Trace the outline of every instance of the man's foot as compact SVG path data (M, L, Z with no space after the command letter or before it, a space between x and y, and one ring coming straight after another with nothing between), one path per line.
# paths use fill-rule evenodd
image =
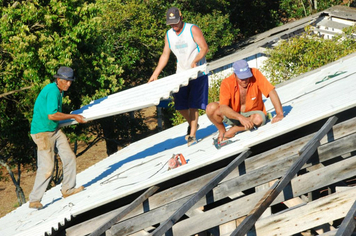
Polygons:
M197 141L195 137L189 136L188 137L187 141L188 147L192 145L197 143Z
M233 142L232 140L229 140L233 137L224 137L224 134L221 138L220 136L215 139L213 137L213 145L217 148L215 149L220 149L220 148L229 144Z
M38 201L33 201L35 202L30 202L29 204L29 208L31 208L38 209L38 210L43 208L43 205Z
M191 128L192 127L188 126L187 131L187 133L185 137L185 140L188 141L188 137L190 136ZM197 131L199 128L199 124L197 124Z
M221 136L220 133L217 139L216 139L218 143L226 141L234 137L236 135L230 136L232 137L228 136L227 135L226 137L224 132Z
M84 186L80 186L80 187L74 189L69 193L65 193L62 191L63 198L65 198L80 192L84 190Z

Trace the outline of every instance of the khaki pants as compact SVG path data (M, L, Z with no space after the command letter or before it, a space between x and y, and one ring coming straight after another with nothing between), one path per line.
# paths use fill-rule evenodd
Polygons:
M44 194L52 177L54 170L54 149L56 146L63 165L63 171L62 192L70 192L75 187L76 183L76 157L69 144L66 135L60 130L52 132L44 132L35 134L31 134L32 140L36 143L37 147L37 164L38 168L33 189L29 196L29 201L32 202L37 201L41 201Z

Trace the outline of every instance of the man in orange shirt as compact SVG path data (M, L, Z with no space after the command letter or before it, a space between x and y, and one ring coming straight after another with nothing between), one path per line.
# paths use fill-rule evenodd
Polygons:
M265 97L270 98L276 112L276 116L272 119L272 123L282 120L284 116L282 106L278 95L274 87L257 68L250 68L245 60L238 60L233 65L233 74L222 81L220 88L220 101L209 103L206 109L206 113L211 122L219 129L218 143L219 143L235 136L236 133L241 131L248 130L264 125L266 122L266 117L267 113L262 98L262 93ZM227 132L225 128L224 123L232 126Z

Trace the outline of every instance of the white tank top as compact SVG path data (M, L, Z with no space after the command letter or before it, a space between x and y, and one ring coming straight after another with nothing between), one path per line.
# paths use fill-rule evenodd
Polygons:
M170 48L177 58L177 68L176 73L177 73L191 69L191 64L196 56L200 51L198 44L194 41L192 33L192 27L195 25L187 23L184 23L183 29L181 33L177 35L173 28L167 31L167 37ZM204 56L197 64L197 67L206 63L206 60Z

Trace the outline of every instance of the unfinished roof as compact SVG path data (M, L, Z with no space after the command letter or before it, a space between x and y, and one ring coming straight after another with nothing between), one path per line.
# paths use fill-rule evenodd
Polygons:
M29 209L27 203L0 219L0 235L50 235L58 229L60 225L65 225L75 217L79 215L111 202L128 196L177 177L243 152L253 146L320 120L349 109L356 106L356 65L356 58L354 54L299 78L280 87L277 90L283 104L285 118L280 122L273 124L269 123L255 131L240 133L233 139L234 143L218 150L212 145L212 137L216 137L216 129L204 115L199 121L200 127L197 133L198 143L188 148L184 139L187 124L179 125L134 143L112 155L77 175L77 184L86 186L86 190L82 192L65 199L61 198L60 186L55 187L45 193L42 202L45 208L40 210ZM167 162L172 155L182 153L189 163L173 170L167 170ZM268 111L273 112L273 108L268 99L265 104Z
M45 193L42 202L45 208L41 210L28 209L28 202L0 219L0 235L10 236L29 235L87 235L94 232L113 218L118 219L105 230L112 235L155 235L154 231L165 225L165 221L178 212L187 202L224 171L226 165L237 158L234 164L238 166L216 186L202 198L178 220L170 230L173 235L192 235L206 230L214 235L230 235L243 220L254 210L260 200L280 186L281 180L300 157L312 152L308 143L313 139L313 148L317 142L314 134L303 135L300 139L300 133L331 117L347 112L355 115L356 99L356 53L278 86L277 91L282 102L285 118L280 122L274 124L268 123L257 130L240 133L233 139L234 143L217 150L212 144L212 138L217 136L217 130L205 116L199 117L198 143L188 148L185 139L187 123L179 125L134 143L128 146L77 175L77 184L87 187L84 191L65 199L61 197L60 186L56 186ZM356 154L355 118L341 123L327 126L333 130L320 140L321 145L314 156L320 158L303 164L302 170L291 181L290 187L285 188L253 226L257 235L289 235L311 229L320 233L325 224L331 231L326 235L335 235L336 230L330 222L340 221L346 216L355 200L355 188L349 188L345 183L351 178L355 177ZM76 111L91 120L158 104L157 101L186 84L188 80L196 78L198 72L192 70L193 74L166 78L106 97ZM251 55L252 44L240 52L210 64L209 69L216 68ZM172 155L182 153L188 163L173 170L167 170L167 162ZM287 32L292 34L295 29L282 32L277 28L274 33L260 40L256 37L257 49L259 44L270 42L274 36L282 37ZM160 93L143 100L135 95L153 87ZM314 196L320 193L320 189L329 189L330 195L320 199ZM250 154L250 150L268 144L267 150ZM313 18L308 18L292 24L302 27ZM273 107L268 98L265 103L267 110L273 114ZM277 145L286 138L286 134L295 135L295 140L285 140L283 145ZM337 187L338 192L330 190L340 182L344 184L345 188ZM124 209L130 209L129 214L121 214ZM130 100L130 106L120 102ZM72 121L61 123L67 126ZM279 184L272 189L274 183ZM178 80L176 85L171 84ZM281 210L282 204L285 210Z

